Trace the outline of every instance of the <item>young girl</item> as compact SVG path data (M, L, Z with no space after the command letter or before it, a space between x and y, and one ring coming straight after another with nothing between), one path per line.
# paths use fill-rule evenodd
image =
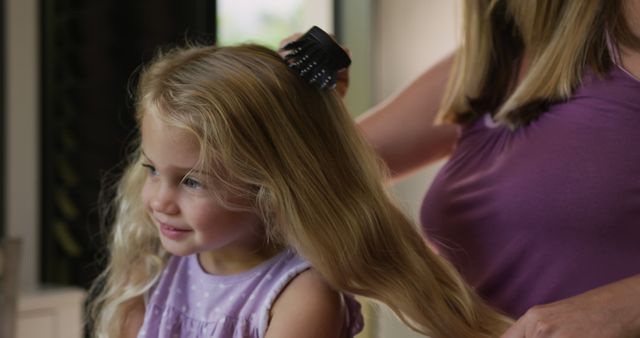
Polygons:
M100 292L91 306L97 337L277 337L351 337L362 328L358 304L343 292L367 296L388 304L411 328L434 337L494 337L505 330L510 321L485 306L446 262L430 252L413 225L392 202L384 190L379 163L360 136L336 91L320 91L301 80L274 51L253 44L235 47L193 46L159 55L142 73L137 92L137 118L141 139L118 186L109 265L96 284Z

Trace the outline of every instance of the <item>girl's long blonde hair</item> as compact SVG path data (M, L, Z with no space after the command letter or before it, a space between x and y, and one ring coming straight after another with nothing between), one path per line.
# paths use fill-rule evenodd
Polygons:
M496 120L513 128L529 123L546 110L550 104L568 99L581 82L587 67L602 77L613 67L611 51L621 45L640 50L640 38L634 36L625 19L624 0L587 0L581 1L545 0L465 0L463 10L463 34L462 43L457 53L452 73L440 110L439 119L457 123L467 123L488 112L493 113ZM518 85L516 85L521 62L526 53L529 69Z
M137 94L137 120L150 111L158 114L167 124L190 131L200 142L201 165L214 175L211 183L216 189L247 201L262 218L270 241L292 247L312 264L336 290L369 297L385 303L413 329L435 338L454 337L496 337L508 327L509 320L488 307L462 280L451 265L429 250L415 226L394 204L383 186L382 167L359 133L335 91L320 91L303 82L287 66L277 53L254 44L233 47L193 46L160 54L141 74ZM156 231L141 206L140 193L145 177L137 150L119 184L115 206L116 218L110 245L111 256L108 267L97 283L101 289L92 306L97 336L118 337L133 300L147 292L158 279L168 256L161 246Z

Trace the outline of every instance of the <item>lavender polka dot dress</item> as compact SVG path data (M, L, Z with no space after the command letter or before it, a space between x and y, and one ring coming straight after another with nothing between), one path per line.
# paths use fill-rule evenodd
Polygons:
M201 267L196 254L183 257L175 256L171 257L161 277L146 297L146 308L144 322L137 337L142 338L260 338L265 336L273 303L289 282L302 272L310 268L310 264L290 250L286 250L256 267L240 274L225 276L207 274ZM350 338L362 330L363 322L359 303L349 295L345 295L348 329Z

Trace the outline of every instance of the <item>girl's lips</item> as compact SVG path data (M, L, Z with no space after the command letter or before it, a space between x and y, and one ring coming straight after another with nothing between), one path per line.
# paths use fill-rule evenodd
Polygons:
M170 239L177 240L184 238L187 234L191 232L193 230L176 228L166 224L158 221L159 225L160 231L162 235Z

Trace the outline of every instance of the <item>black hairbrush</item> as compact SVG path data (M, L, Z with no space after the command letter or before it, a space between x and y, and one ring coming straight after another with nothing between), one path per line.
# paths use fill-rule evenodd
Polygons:
M337 79L337 71L351 65L351 60L347 53L336 43L334 39L321 29L316 26L314 26L298 39L283 46L282 49L290 52L284 57L290 68L297 72L301 77L309 83L321 89L330 89L335 88Z

